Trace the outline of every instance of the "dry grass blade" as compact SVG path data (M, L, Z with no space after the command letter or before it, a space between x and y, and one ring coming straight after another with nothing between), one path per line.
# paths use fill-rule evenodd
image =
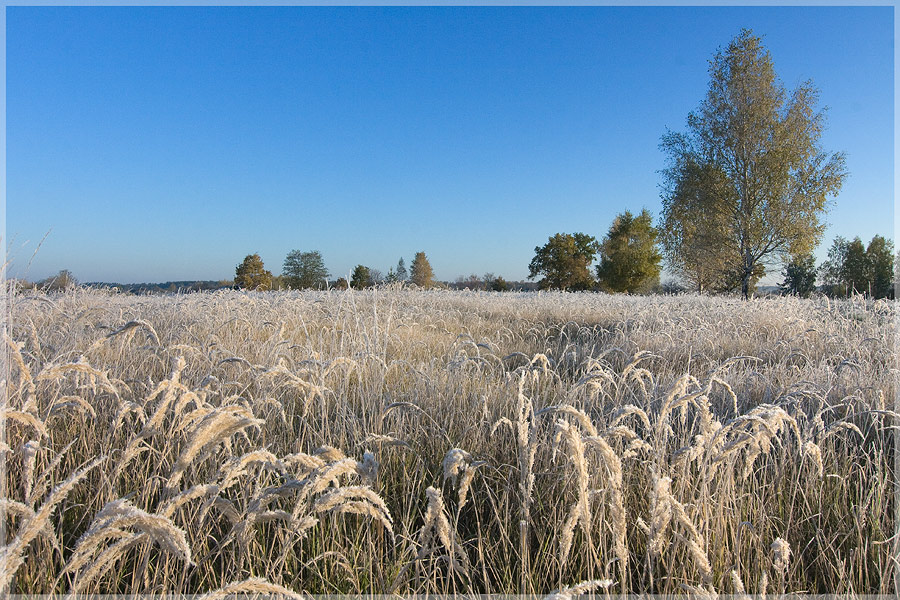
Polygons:
M15 421L31 428L43 438L48 436L46 424L30 412L26 412L6 409L7 410L0 409L0 421L5 419Z
M456 534L449 522L440 491L433 487L428 487L425 492L428 499L428 505L424 519L424 523L419 531L418 542L420 547L417 556L417 560L423 560L432 548L432 544L435 539L439 541L450 562L451 570L467 573L468 558L456 541Z
M551 412L560 412L574 417L579 424L589 436L597 436L598 432L588 415L579 409L571 405L565 404L546 407L536 412L534 416L539 416Z
M29 394L33 396L36 390L34 381L30 369L27 367L21 354L21 350L25 344L18 343L11 339L8 334L4 331L4 338L11 351L10 355L17 366L19 370L20 391L25 386Z
M442 462L443 476L444 480L450 479L455 486L457 478L465 469L467 464L471 459L471 455L467 452L458 448L453 448L447 452Z
M117 558L119 554L108 552L102 545L104 541L111 537L119 539L130 538L136 533L142 534L167 551L179 557L187 564L192 564L190 547L187 541L185 532L174 524L168 517L148 513L132 505L129 501L120 498L107 503L101 511L96 514L89 527L79 538L63 572L79 572L77 579L85 579L84 565L99 552L107 562ZM90 570L95 573L105 562L100 564L95 560ZM123 551L131 547L131 544L117 544L114 545Z
M75 362L59 365L49 365L42 370L35 378L35 382L56 380L64 377L70 373L75 373L87 375L92 382L99 382L102 388L109 392L118 398L119 394L118 390L109 380L107 374L83 362Z
M22 496L27 504L32 504L31 497L34 482L34 473L37 454L40 447L40 442L36 440L32 440L23 445L22 454L23 467L22 480Z
M213 446L228 439L237 432L252 426L258 427L266 422L261 419L256 419L248 409L238 406L226 406L214 410L204 417L192 432L187 445L182 452L169 477L166 486L170 491L175 489L189 465L203 453L208 453Z
M68 495L78 482L86 476L88 472L105 460L106 456L99 456L68 477L65 481L54 487L43 503L28 520L21 524L15 536L8 545L0 548L0 591L7 590L13 576L24 562L24 553L31 541L47 527L50 518L56 505Z
M150 336L154 346L159 346L160 342L158 334L151 324L143 320L133 320L128 322L118 329L106 335L106 339L112 338L120 334L131 331L138 327L145 329Z
M264 449L260 449L251 452L239 457L232 457L220 468L219 477L221 480L219 486L222 490L226 490L236 483L241 476L247 473L248 469L251 465L259 465L266 469L281 473L286 472L287 468L285 464L281 461L272 453Z
M610 579L603 579L601 580L592 580L581 582L577 584L563 588L545 596L543 600L570 600L574 597L589 593L598 589L607 589L615 583Z
M289 598L295 600L310 600L305 596L279 585L273 584L262 578L250 578L242 581L231 583L214 591L199 596L194 600L223 600L230 597L238 598L255 597L263 594L268 598Z
M319 497L313 504L314 512L352 513L367 516L380 523L393 538L393 520L383 499L368 486L348 486L337 488Z
M10 499L0 498L0 515L7 516L13 516L26 521L35 517L35 511L30 507L23 503L15 501ZM57 551L60 551L59 543L50 523L46 522L40 533Z

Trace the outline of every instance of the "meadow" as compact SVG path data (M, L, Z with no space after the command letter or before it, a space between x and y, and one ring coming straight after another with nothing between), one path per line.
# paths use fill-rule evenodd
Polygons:
M51 594L267 593L316 594L578 594L776 594L785 593L893 594L897 567L896 375L895 304L887 301L775 298L750 300L692 295L636 297L580 293L508 293L425 291L386 288L364 291L203 293L171 296L130 296L75 288L60 294L9 294L5 420L0 586L5 592Z

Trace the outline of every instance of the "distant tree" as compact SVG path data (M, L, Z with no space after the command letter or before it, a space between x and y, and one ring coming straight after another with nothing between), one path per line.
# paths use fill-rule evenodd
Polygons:
M384 281L389 284L397 281L397 276L395 272L393 267L390 267L388 273L385 277Z
M713 239L722 236L722 251L728 271L739 276L741 295L748 298L754 274L774 260L810 252L821 237L827 197L837 194L846 176L843 153L827 154L819 144L825 125L825 113L817 108L819 92L807 81L788 94L775 74L772 59L759 37L745 29L711 60L709 69L710 81L706 97L697 110L688 115L688 134L668 133L663 137L662 148L670 156L663 201L663 223L672 215L704 230L708 221L713 232L705 232ZM695 194L682 195L681 178L693 172L685 166L695 165L703 175L694 184L713 187L701 196L706 211L681 206L683 201L694 202ZM686 256L678 247L668 249L669 256ZM677 236L664 242L679 243Z
M844 282L848 291L864 294L868 292L869 283L868 276L868 263L864 245L857 235L848 245L844 265Z
M40 281L36 285L36 287L49 291L61 291L78 285L78 281L70 271L65 269L60 271L55 275L51 276Z
M355 267L352 273L349 285L355 289L361 289L372 286L372 283L369 268L360 264Z
M484 274L482 282L483 289L490 291L507 291L509 288L509 283L505 281L502 277L493 275L493 273L489 272Z
M819 268L819 276L823 282L822 291L828 295L834 297L838 297L846 295L847 291L846 278L846 270L845 266L849 247L849 242L841 236L837 236L833 241L831 247L829 248L826 261L822 263Z
M433 270L424 252L417 252L411 265L410 279L412 283L421 288L427 288L433 286Z
M779 287L783 294L796 295L803 298L807 298L816 288L817 273L814 256L810 253L795 257L786 265L783 271L784 279Z
M460 276L456 279L455 286L457 289L478 290L482 288L482 280L476 274L471 274L468 276Z
M893 297L892 281L894 268L894 249L893 242L879 235L875 235L869 243L866 249L866 255L868 271L868 279L870 283L870 294L875 298L884 298Z
M324 289L327 285L327 279L329 275L320 252L316 251L302 252L298 250L292 250L285 258L282 274L288 287L292 289Z
M369 280L371 285L375 285L383 283L386 280L383 274L378 268L369 268Z
M823 281L823 291L832 296L840 297L852 292L862 293L877 298L891 297L893 293L892 286L894 263L894 249L892 241L876 234L866 248L858 236L851 241L839 236L835 238L828 252L828 258L820 268L819 273Z
M509 290L509 285L502 276L498 276L491 279L489 285L489 289L493 291L500 292L504 292Z
M636 218L628 210L615 218L609 232L600 245L600 263L596 269L598 282L602 290L613 292L648 293L659 283L661 255L656 246L657 231L652 225L652 217L645 208Z
M273 281L272 272L265 270L264 263L258 254L246 255L242 263L236 267L235 285L243 289L261 290L262 291L271 289Z
M594 237L581 233L570 234L558 233L551 237L543 247L535 247L535 255L529 266L529 279L534 279L540 275L544 275L537 284L540 289L577 290L591 289L594 284L589 268L600 246Z
M335 282L333 288L339 290L345 290L349 288L349 284L345 277L339 277Z
M396 275L397 281L403 282L408 280L409 274L405 265L404 259L401 257L398 262L396 270Z
M660 287L660 292L664 294L676 295L684 293L687 291L685 287L681 285L679 281L671 279L662 283Z
M13 279L14 287L16 292L20 292L28 290L32 290L36 288L37 284L33 282L22 279Z

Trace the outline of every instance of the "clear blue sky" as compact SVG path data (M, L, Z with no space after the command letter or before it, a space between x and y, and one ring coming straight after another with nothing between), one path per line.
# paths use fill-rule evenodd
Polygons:
M667 128L680 131L707 91L709 58L747 26L763 37L786 88L811 78L829 109L824 149L846 151L850 176L827 218L830 225L818 254L821 258L835 235L894 238L894 8L787 7L376 8L206 8L7 7L7 165L6 238L12 262L8 274L35 280L68 268L82 281L138 282L230 278L245 255L256 251L276 275L290 249L320 250L333 276L345 275L359 262L386 272L403 256L408 266L415 252L425 250L439 280L491 271L509 280L524 279L535 248L555 233L582 231L602 239L617 212L644 208L660 213L659 172L666 162L657 145ZM51 231L28 268L36 244Z

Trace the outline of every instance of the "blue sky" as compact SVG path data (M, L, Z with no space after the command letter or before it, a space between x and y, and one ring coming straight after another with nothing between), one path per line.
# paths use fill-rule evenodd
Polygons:
M831 223L817 254L822 258L835 235L894 238L894 28L892 7L601 7L444 7L227 7L6 7L7 164L6 233L11 275L35 280L68 268L82 281L136 282L233 278L236 264L256 251L277 275L289 250L320 250L333 276L346 275L358 262L383 271L425 250L439 279L492 272L510 280L525 279L535 249L556 232L585 232L602 238L617 213L646 207L657 217L664 156L657 145L667 129L684 131L687 114L701 103L708 85L708 60L746 26L761 36L787 89L812 78L829 110L823 148L846 153L850 175L826 220ZM49 233L32 261L36 245Z

